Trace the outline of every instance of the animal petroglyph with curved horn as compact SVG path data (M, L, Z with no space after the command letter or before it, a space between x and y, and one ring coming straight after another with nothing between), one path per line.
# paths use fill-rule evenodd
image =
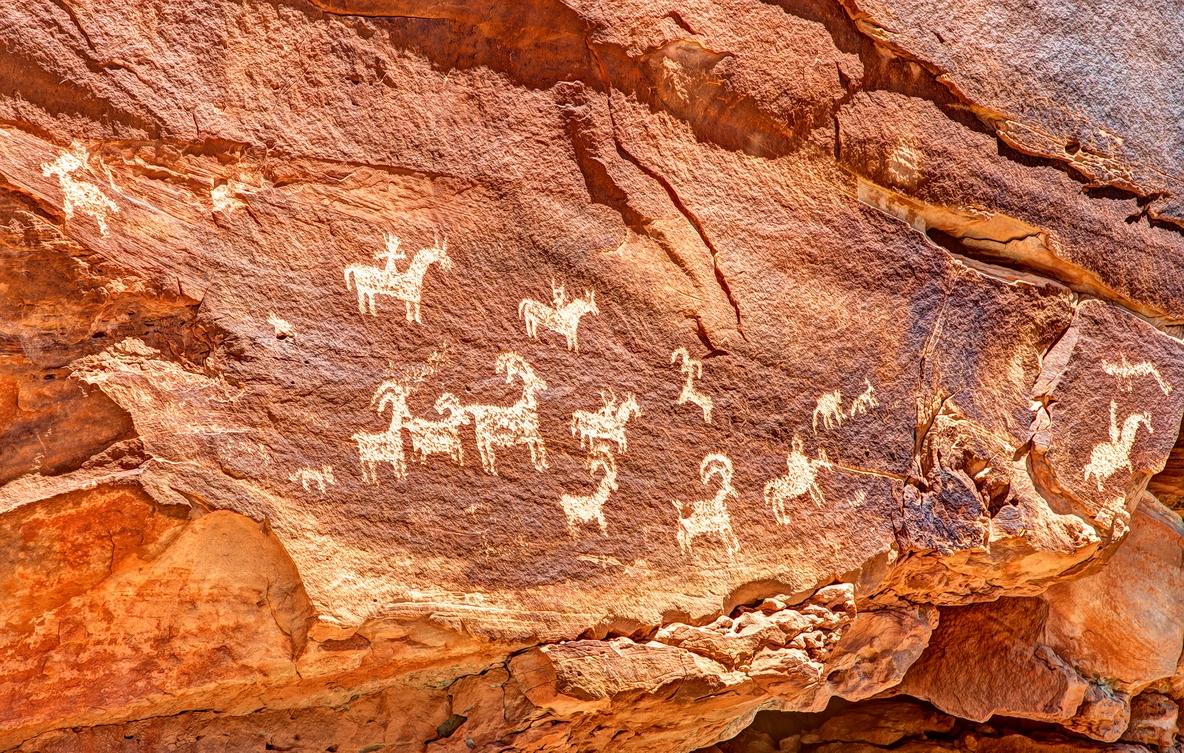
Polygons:
M442 415L447 411L449 416L439 421L431 421L414 417L403 424L411 436L412 447L415 459L421 463L426 463L427 455L438 454L446 454L459 465L463 465L463 449L459 434L459 426L470 424L470 419L457 398L452 393L444 393L437 400L434 406L437 412Z
M684 347L680 347L672 352L670 361L672 365L681 357L683 362L680 368L686 379L679 397L676 402L681 405L689 402L698 405L702 410L705 423L711 423L713 403L710 397L699 392L694 385L694 380L702 377L703 369L701 361L691 357L688 350Z
M568 522L569 531L573 538L577 535L579 526L586 523L596 521L603 535L606 531L606 523L603 513L603 507L612 492L618 490L616 461L608 443L596 442L592 446L587 464L590 472L594 477L598 470L603 473L594 492L589 495L562 495L560 502Z
M534 467L540 471L548 467L544 442L539 432L536 393L547 388L546 382L535 375L528 363L517 352L504 352L497 358L495 373L505 374L507 383L516 376L523 381L522 397L512 406L478 405L467 405L462 409L474 418L477 442L481 457L483 470L497 476L495 448L526 444L529 448Z
M370 403L381 415L389 405L392 411L391 421L387 430L377 434L361 432L355 433L351 438L357 443L363 474L363 480L368 483L378 484L377 464L388 461L396 478L403 478L406 474L406 465L401 431L404 421L412 419L406 405L406 400L411 391L409 387L395 380L387 380L382 383L376 391Z
M679 514L677 539L681 550L685 551L691 549L693 541L696 537L710 534L716 536L724 545L729 555L734 555L739 549L739 542L732 529L726 503L727 497L739 497L732 485L733 466L729 458L721 454L713 453L706 456L701 463L699 471L701 482L709 487L713 478L717 480L719 488L713 497L688 503L678 500L671 501Z

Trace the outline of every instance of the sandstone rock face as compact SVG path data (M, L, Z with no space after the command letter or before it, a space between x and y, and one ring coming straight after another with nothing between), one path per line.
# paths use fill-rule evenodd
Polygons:
M1184 150L1178 133L1181 11L1173 6L830 0L648 2L344 0L174 4L30 0L0 10L0 750L812 750L1134 751L1175 746L1184 681L1184 525L1172 507L1184 504Z

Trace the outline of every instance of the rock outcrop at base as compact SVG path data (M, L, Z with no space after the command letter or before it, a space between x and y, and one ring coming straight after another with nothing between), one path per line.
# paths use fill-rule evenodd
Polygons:
M1184 694L1184 522L1184 141L1179 136L1182 11L1172 5L809 0L690 2L327 0L166 3L30 0L0 8L0 751L561 751L1173 751Z

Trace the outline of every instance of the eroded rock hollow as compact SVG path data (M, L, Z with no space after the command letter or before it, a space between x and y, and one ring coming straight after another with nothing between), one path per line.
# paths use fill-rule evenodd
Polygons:
M500 0L23 0L0 8L0 750L28 751L725 751L1164 751L1177 746L1184 616L1184 451L1177 446L1184 403L1184 12L1177 3L1064 0Z

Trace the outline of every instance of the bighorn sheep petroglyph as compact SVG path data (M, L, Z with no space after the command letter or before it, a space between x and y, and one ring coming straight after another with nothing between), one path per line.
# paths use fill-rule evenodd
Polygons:
M713 497L688 503L678 500L671 501L679 513L678 542L682 551L690 550L694 538L708 534L714 535L722 541L729 555L734 555L739 549L739 542L732 529L726 503L728 496L739 498L731 483L733 476L733 466L729 458L721 454L713 453L704 457L699 469L701 481L705 486L709 486L713 477L718 480L719 488Z
M679 347L671 354L671 363L675 364L681 356L683 363L680 368L686 379L677 402L680 406L689 402L696 404L702 409L705 423L710 423L713 404L711 398L697 391L694 385L694 379L702 377L703 370L701 360L692 359L686 347Z
M617 481L617 467L611 448L607 443L595 442L592 446L587 464L590 472L594 477L598 470L603 474L594 492L589 495L573 495L565 494L561 496L560 503L567 519L570 534L575 537L581 524L594 521L598 523L601 533L606 533L606 523L603 513L603 507L612 492L619 488Z

